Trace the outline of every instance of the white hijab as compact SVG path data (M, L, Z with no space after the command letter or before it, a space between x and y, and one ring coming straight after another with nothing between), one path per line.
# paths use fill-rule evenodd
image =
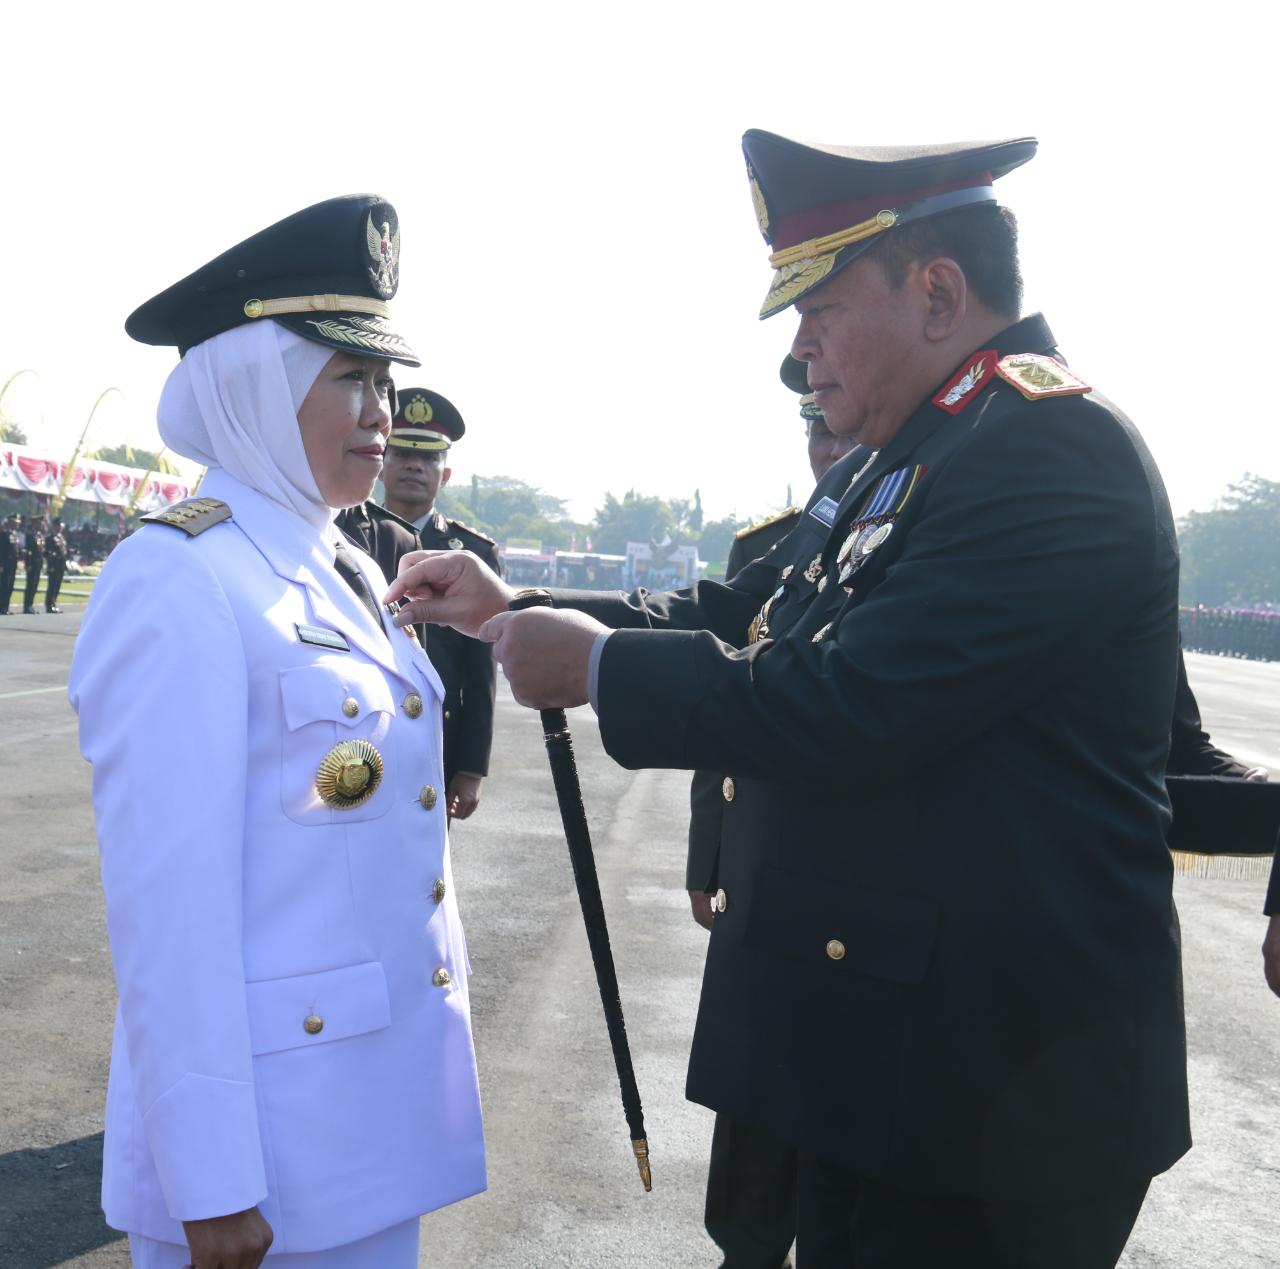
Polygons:
M296 414L319 374L336 350L303 338L270 319L237 326L191 348L171 373L161 395L157 416L160 434L170 450L212 468L220 468L323 532L336 512L324 503L307 460Z

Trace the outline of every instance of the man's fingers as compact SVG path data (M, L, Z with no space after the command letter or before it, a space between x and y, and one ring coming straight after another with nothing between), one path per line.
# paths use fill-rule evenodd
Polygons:
M477 638L485 642L497 644L510 622L518 614L510 612L502 612L491 617L482 624L477 632Z
M464 568L461 557L464 553L445 551L417 551L407 553L400 561L396 578L390 585L383 599L382 603L390 603L408 596L420 595L424 591L435 592L447 589L448 584L460 576Z

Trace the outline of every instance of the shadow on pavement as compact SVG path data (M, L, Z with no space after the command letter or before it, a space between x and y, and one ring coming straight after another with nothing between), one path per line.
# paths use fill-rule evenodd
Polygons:
M21 1149L0 1156L0 1262L8 1269L46 1269L103 1246L123 1240L124 1235L105 1225L100 1206L103 1135L98 1134L48 1147Z

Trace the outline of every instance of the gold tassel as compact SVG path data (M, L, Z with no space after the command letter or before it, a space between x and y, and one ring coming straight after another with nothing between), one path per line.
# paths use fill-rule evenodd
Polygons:
M1207 855L1176 851L1170 851L1175 871L1182 876L1215 879L1259 881L1265 882L1270 875L1273 859L1268 855Z
M647 1138L632 1139L633 1149L637 1162L643 1186L646 1193L652 1190L652 1180L648 1149Z

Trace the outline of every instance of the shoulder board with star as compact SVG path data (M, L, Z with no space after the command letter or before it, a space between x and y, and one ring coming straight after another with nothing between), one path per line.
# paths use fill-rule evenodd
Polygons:
M998 361L995 367L996 374L1019 391L1024 398L1032 401L1044 398L1087 394L1093 387L1077 376L1058 360L1048 355L1028 353L1006 355Z
M446 519L450 531L466 533L490 545L496 546L495 539L457 519Z
M774 515L753 523L737 531L734 537L738 540L744 540L765 529L789 519L798 517L803 509L793 505Z
M232 518L232 509L227 503L217 499L197 497L173 504L161 511L149 513L141 517L141 522L167 525L181 530L191 537L197 536L217 524Z

